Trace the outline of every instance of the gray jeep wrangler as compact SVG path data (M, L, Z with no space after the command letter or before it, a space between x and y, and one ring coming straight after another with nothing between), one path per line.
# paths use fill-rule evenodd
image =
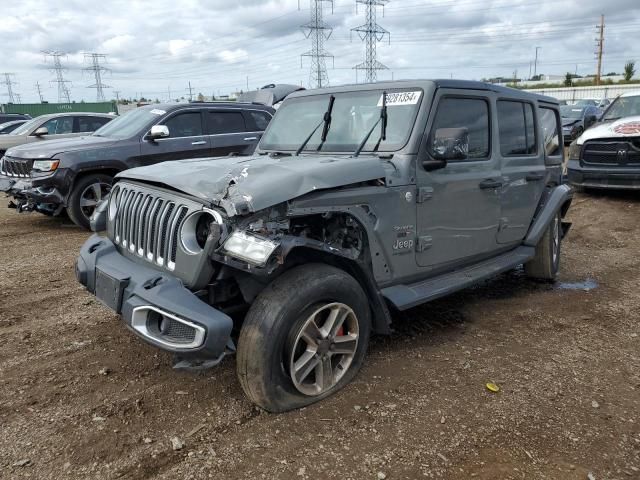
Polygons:
M93 216L94 231L106 228L106 236L93 235L85 244L77 261L77 280L123 318L125 324L146 342L176 355L176 367L195 370L216 365L228 354L237 352L237 373L248 398L268 411L278 412L308 405L336 392L356 375L365 356L371 333L390 333L391 311L404 310L445 295L523 264L528 276L553 281L559 268L561 238L570 225L562 221L572 199L571 189L562 183L563 141L558 105L554 99L477 82L444 80L391 82L296 92L286 99L270 124L253 156L182 160L128 170L117 175L110 197Z

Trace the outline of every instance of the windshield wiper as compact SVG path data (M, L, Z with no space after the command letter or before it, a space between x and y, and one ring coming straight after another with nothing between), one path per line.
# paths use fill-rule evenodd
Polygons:
M297 149L295 155L298 156L304 149L310 140L316 132L320 127L320 126L324 126L322 133L321 140L317 150L320 150L325 141L327 137L331 122L331 114L335 100L335 98L332 94L329 99L329 104L327 110L323 116L323 120L318 124L304 141Z
M387 116L387 105L386 101L387 97L387 93L385 90L382 95L382 105L379 118L378 119L368 132L354 153L353 157L358 157L361 152L366 144L369 138L377 126L381 123L381 133L379 138L373 150L373 152L377 151L382 140L386 140Z

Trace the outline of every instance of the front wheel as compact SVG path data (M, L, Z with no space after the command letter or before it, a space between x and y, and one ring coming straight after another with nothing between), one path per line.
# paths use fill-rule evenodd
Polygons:
M111 176L103 174L90 174L77 180L69 197L68 204L66 210L69 217L75 224L85 229L90 229L90 219L99 202L107 196L110 191L113 179Z
M555 281L559 268L561 244L561 216L559 212L550 223L543 236L536 247L534 258L525 264L525 272L529 277L548 281Z
M250 400L269 412L281 412L309 405L334 393L351 381L362 365L368 345L371 327L371 316L367 297L360 285L352 276L337 268L322 264L309 264L290 269L271 283L253 303L244 321L238 342L237 371L240 382Z

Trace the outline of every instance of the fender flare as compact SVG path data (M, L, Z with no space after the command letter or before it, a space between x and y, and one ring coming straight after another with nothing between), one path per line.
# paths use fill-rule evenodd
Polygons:
M560 210L563 217L565 215L569 207L573 197L573 190L569 185L563 184L548 189L541 201L541 204L535 217L523 242L524 245L536 247L550 223Z

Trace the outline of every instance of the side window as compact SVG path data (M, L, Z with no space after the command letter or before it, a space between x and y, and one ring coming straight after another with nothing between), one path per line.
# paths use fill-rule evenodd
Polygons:
M199 136L203 134L201 111L196 111L192 112L188 112L180 113L171 117L163 123L169 130L169 137L172 138L188 137L193 136Z
M239 133L247 131L243 115L240 111L235 112L227 111L209 111L208 118L208 134L218 134Z
M258 130L264 131L268 125L271 119L271 115L267 113L262 111L250 110L249 113L255 124Z
M544 142L545 151L547 156L555 156L561 154L559 135L560 128L559 127L559 118L556 111L549 108L539 108L540 116L540 124Z
M54 118L46 122L42 127L46 127L49 135L60 134L68 134L73 133L73 117L69 116L61 117Z
M501 154L504 156L513 156L535 154L537 150L536 145L533 109L532 105L528 103L513 101L498 101L498 118L500 142Z
M81 116L76 118L78 119L77 129L76 131L80 133L92 132L98 129L109 121L110 119L102 117L85 116Z
M441 99L438 105L435 119L431 131L433 135L437 129L446 128L468 128L469 145L467 161L488 158L490 153L489 114L489 107L487 101L482 99L445 97ZM433 145L430 140L429 145Z

